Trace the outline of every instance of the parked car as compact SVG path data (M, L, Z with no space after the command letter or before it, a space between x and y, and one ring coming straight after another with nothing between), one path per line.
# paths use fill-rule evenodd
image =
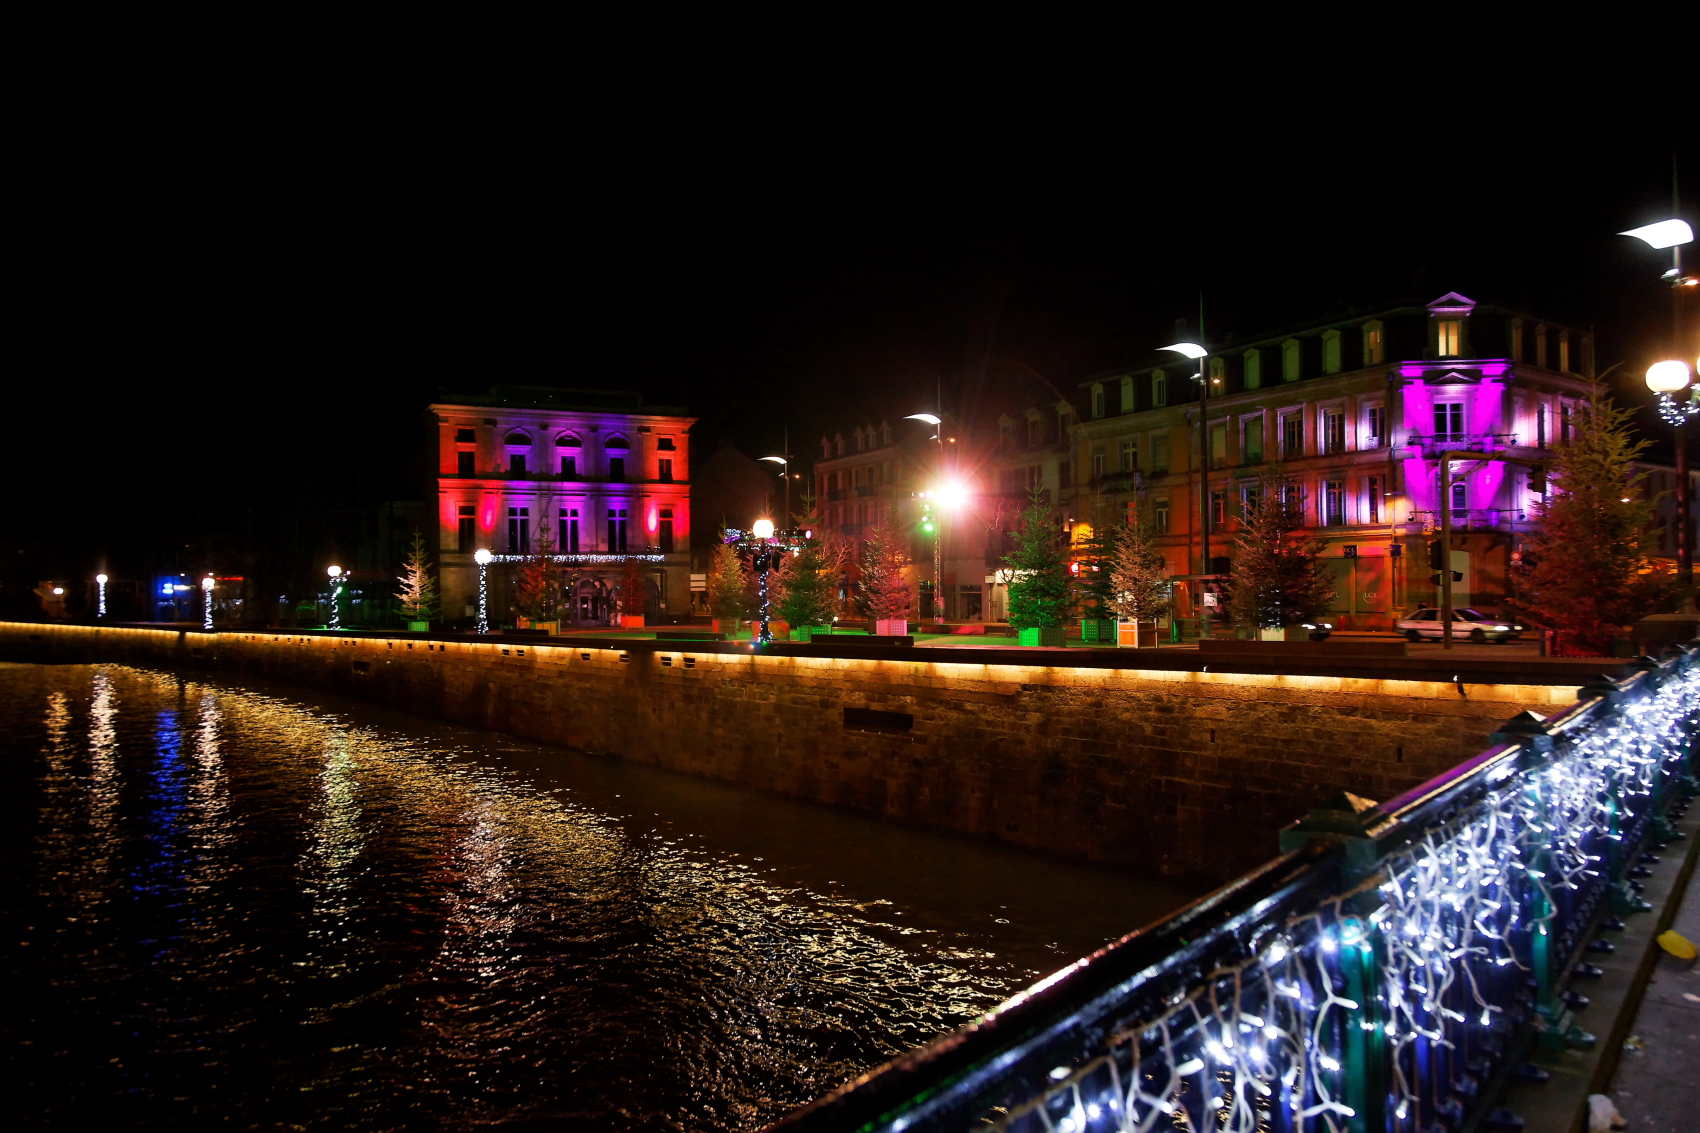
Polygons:
M1472 643L1481 644L1492 642L1504 643L1518 639L1527 627L1511 621L1489 617L1471 608L1456 608L1453 612L1453 639L1467 638ZM1411 642L1442 638L1444 625L1438 609L1423 609L1395 624Z

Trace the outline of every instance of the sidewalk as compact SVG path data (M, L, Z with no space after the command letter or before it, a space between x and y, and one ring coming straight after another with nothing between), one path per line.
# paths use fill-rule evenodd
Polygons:
M1609 1095L1628 1122L1631 1133L1693 1130L1700 1124L1700 967L1691 961L1681 961L1661 951L1623 1050ZM1700 900L1695 899L1700 875L1691 876L1672 928L1690 941L1700 942Z

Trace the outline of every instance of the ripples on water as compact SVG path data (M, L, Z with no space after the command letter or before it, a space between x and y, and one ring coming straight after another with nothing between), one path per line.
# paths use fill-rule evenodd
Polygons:
M234 688L124 667L0 666L0 881L11 1115L54 1126L391 1129L486 1126L717 1130L754 1128L895 1054L954 1027L1050 970L1184 899L1180 891L718 785L289 691Z

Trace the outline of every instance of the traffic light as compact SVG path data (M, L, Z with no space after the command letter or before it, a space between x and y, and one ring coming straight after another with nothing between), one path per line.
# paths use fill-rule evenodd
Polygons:
M1442 540L1434 540L1429 543L1429 564L1431 568L1438 571L1444 567Z
M923 502L921 506L921 520L920 525L923 532L931 534L935 531L935 521L931 509L931 504L927 502Z
M1463 581L1463 573L1458 571L1453 571L1451 574L1453 583L1459 583ZM1437 573L1430 576L1431 584L1438 586L1441 584L1441 575Z

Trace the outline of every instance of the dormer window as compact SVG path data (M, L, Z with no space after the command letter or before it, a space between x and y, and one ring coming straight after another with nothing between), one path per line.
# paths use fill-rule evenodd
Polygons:
M1095 384L1091 389L1091 416L1096 419L1106 416L1106 400L1104 386Z
M1261 385L1261 358L1259 350L1253 349L1245 352L1243 357L1244 371L1244 385L1247 390L1259 389Z
M1324 374L1334 374L1341 372L1342 364L1341 333L1337 330L1330 330L1324 333L1322 343L1322 368Z
M1167 389L1166 374L1162 369L1152 371L1152 403L1154 407L1162 407L1167 405Z
M1363 359L1366 366L1384 363L1384 326L1379 320L1366 323L1363 327Z
M1437 357L1459 357L1462 352L1461 336L1462 332L1462 319L1440 319L1435 321Z
M1282 344L1283 381L1290 382L1298 380L1301 373L1301 362L1300 345L1298 341L1290 339Z
M1122 413L1131 413L1135 410L1134 391L1134 383L1132 377L1123 377L1120 382L1120 409Z
M1028 428L1027 443L1031 446L1035 446L1043 442L1043 424L1042 419L1036 413L1028 418Z

